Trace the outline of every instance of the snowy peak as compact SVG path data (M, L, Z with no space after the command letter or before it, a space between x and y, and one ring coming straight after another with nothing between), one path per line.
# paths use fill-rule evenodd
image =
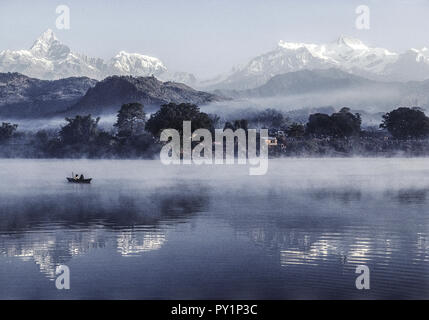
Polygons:
M280 40L277 47L289 50L297 50L303 48L310 49L310 50L315 48L318 46L314 44L297 43L291 42L286 42L282 40Z
M146 76L155 75L159 75L165 72L167 69L160 59L149 56L136 53L128 53L124 51L120 51L115 57L111 59L110 63L111 67L115 72L115 74L122 75Z
M161 78L164 80L176 80L176 73L168 72L166 67L161 60L157 58L137 53L128 53L124 51L120 51L117 55L108 61L98 58L89 57L72 51L69 47L60 42L51 29L48 29L35 41L29 50L22 50L14 51L8 50L0 51L0 72L19 72L31 77L47 80L54 80L63 78L85 76L94 79L103 79L109 76L116 75L147 76L153 75ZM192 74L179 73L181 79L195 79Z
M367 50L369 49L361 40L354 38L344 36L340 36L336 41L336 44L339 46L345 46L353 50Z
M44 58L59 59L64 58L70 53L70 49L59 41L51 29L48 29L36 40L32 46L29 51L36 57L40 58Z
M30 49L32 51L36 51L43 48L46 49L50 47L54 42L58 41L54 33L50 28L43 33L36 40L33 45Z
M416 62L423 62L428 59L429 59L429 52L428 48L424 47L421 49L411 48L411 49L404 53L404 54L412 59L415 59Z
M235 89L239 90L255 88L265 83L274 76L294 71L334 68L353 74L375 80L396 81L424 80L429 78L429 52L428 48L412 49L400 54L381 48L368 46L358 39L345 36L341 36L334 41L324 44L280 41L275 49L252 59L245 65L236 69L216 84L209 87L213 89Z
M344 36L340 36L337 40L329 44L324 44L320 45L316 44L302 43L287 42L282 40L279 41L278 46L279 48L289 50L296 50L304 48L308 50L313 53L317 53L316 55L323 53L328 49L335 50L347 49L352 50L369 50L370 48L364 44L361 40L349 37Z

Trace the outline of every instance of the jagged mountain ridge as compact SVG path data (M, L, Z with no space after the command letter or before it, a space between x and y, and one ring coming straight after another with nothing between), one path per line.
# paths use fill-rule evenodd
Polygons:
M335 41L327 44L319 44L295 43L280 41L275 49L252 59L245 65L235 68L231 73L220 78L221 80L206 84L206 88L215 89L231 89L242 90L254 88L262 85L276 75L302 70L311 70L335 68L370 79L384 81L421 81L429 78L429 52L428 48L418 49L412 49L400 54L381 48L367 46L360 40L342 36Z
M325 44L297 43L280 41L275 49L254 58L244 65L235 68L229 73L220 75L212 80L198 81L193 74L185 72L172 72L157 58L137 53L129 53L122 51L108 61L98 58L94 58L73 52L70 48L59 41L51 30L47 30L37 39L29 50L8 50L0 51L0 72L17 72L36 78L48 80L83 76L100 80L112 75L149 76L153 75L163 81L172 81L184 83L203 90L226 89L232 89L241 90L254 88L262 85L274 76L295 71L335 68L370 79L382 81L421 81L429 78L429 48L415 49L413 48L402 53L396 53L383 48L368 46L358 39L341 36L336 41Z
M94 58L73 52L70 48L59 41L52 30L48 29L37 39L29 50L8 50L0 51L0 72L16 72L24 74L30 77L46 80L56 80L64 78L85 76L94 79L101 80L109 76L114 75L149 76L153 75L164 80L181 81L193 85L196 81L194 76L185 72L170 72L160 59L153 57L137 53L129 53L122 51L108 61L98 58Z

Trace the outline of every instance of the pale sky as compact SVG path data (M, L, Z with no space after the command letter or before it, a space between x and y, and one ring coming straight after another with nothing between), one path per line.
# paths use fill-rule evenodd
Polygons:
M39 35L48 28L53 29L59 39L74 51L106 59L110 58L122 50L150 55L160 58L170 70L191 72L200 77L209 77L229 71L234 65L245 63L251 58L274 49L279 41L323 43L333 41L340 35L356 37L370 45L384 47L393 51L403 51L412 47L429 47L429 0L348 0L301 0L297 1L279 0L128 0L115 1L101 0L46 1L0 0L0 49L28 49ZM71 30L56 30L56 7L62 4L70 6ZM355 29L356 9L360 5L367 5L370 9L370 30L359 30Z

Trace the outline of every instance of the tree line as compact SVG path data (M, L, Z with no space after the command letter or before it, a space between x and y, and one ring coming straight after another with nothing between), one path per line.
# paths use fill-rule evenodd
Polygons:
M193 130L204 128L214 132L215 128L245 129L257 127L270 129L272 135L278 138L280 147L273 148L273 154L280 154L286 149L285 155L292 150L306 149L310 153L320 154L321 147L341 151L346 143L353 147L364 142L375 148L387 139L392 147L391 141L398 141L398 146L405 141L416 140L426 140L429 136L429 118L418 108L401 107L383 115L383 119L378 134L363 130L361 116L357 113L352 113L347 107L330 115L321 113L310 114L307 124L292 123L280 111L268 109L250 116L246 119L236 119L221 121L220 116L203 113L196 105L183 103L179 104L170 103L164 105L147 119L143 105L136 102L122 105L117 115L116 120L111 130L102 129L99 124L100 118L95 118L90 115L80 115L65 119L66 123L58 130L41 130L35 133L19 131L17 124L3 123L0 127L1 157L70 158L82 157L97 158L103 157L112 158L147 158L158 154L162 146L158 140L162 129L172 128L182 133L183 121L191 121Z

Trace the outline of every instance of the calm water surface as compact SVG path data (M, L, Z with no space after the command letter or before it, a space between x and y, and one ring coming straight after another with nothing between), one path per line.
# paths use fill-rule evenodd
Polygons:
M158 161L102 161L0 160L0 299L58 299L81 298L114 299L257 299L410 298L429 299L429 159L415 159L296 159L270 160L268 173L264 176L248 176L248 168L244 166L164 166ZM71 290L55 289L55 267L66 264L71 270ZM370 290L357 290L355 285L357 265L367 265L370 270ZM72 185L64 180L73 171L94 177L92 185Z

